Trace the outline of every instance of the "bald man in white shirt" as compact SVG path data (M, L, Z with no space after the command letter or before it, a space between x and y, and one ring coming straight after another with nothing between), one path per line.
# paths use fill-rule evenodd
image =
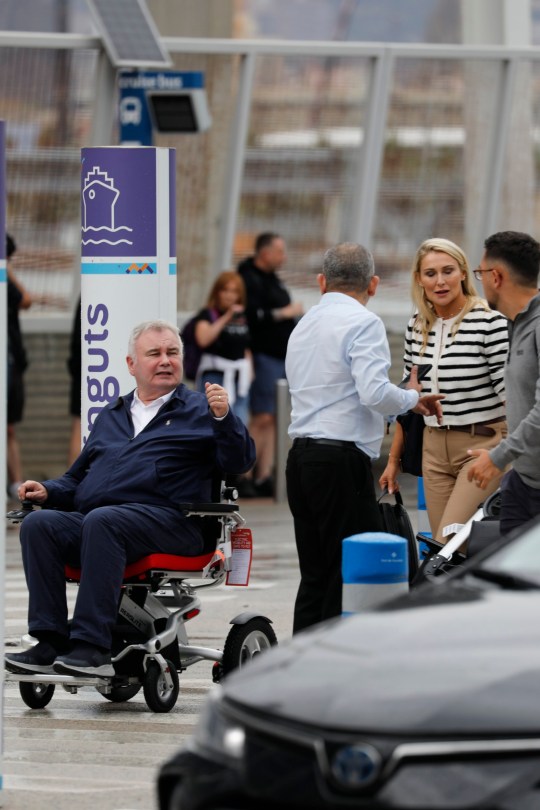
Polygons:
M422 397L415 366L406 390L397 387L389 381L390 352L384 326L380 318L367 309L368 300L376 291L380 279L374 274L374 261L369 251L356 243L342 243L328 250L324 256L322 272L317 278L323 299L302 318L289 339L286 361L286 373L291 392L292 412L289 434L293 440L287 463L287 494L294 522L301 577L294 613L293 633L341 613L341 545L344 538L358 533L383 530L376 498L371 462L378 457L384 433L384 423L409 410L443 417L438 393Z

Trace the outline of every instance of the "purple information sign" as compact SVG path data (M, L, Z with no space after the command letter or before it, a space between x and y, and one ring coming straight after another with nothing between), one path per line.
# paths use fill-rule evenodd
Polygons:
M82 229L82 257L156 256L156 161L154 148L97 148L83 148L82 153L81 185L82 191L81 213Z
M88 437L97 416L106 404L132 389L134 382L125 361L128 336L137 323L158 318L176 323L176 260L174 226L175 177L174 150L142 147L90 147L82 149L81 206L82 389L82 428L83 442Z
M5 161L5 122L0 120L0 259L5 260L6 256L6 241L5 237L6 223L6 194Z

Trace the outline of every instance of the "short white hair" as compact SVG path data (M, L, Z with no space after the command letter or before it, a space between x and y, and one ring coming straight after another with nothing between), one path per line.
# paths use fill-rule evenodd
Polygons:
M170 322L160 319L150 321L146 321L139 324L133 328L128 341L128 355L132 360L136 360L135 351L135 345L140 336L147 331L155 331L159 332L168 331L174 335L178 341L180 349L180 357L183 358L183 346L178 327Z

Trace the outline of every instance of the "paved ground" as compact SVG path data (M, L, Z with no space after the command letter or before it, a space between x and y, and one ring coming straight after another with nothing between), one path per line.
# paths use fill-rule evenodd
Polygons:
M73 695L58 687L51 703L44 710L29 710L22 701L16 684L6 683L4 689L4 742L3 763L4 789L0 793L0 803L9 810L73 810L133 810L137 808L152 810L156 807L155 778L159 765L177 750L192 732L211 682L211 663L199 662L181 676L181 692L176 706L170 714L155 714L149 711L141 694L124 704L111 704L90 686ZM291 517L286 505L260 499L242 503L241 511L253 530L254 556L249 589L221 586L202 595L203 611L191 624L192 641L212 647L222 648L232 617L246 608L256 610L271 617L279 641L284 643L291 633L292 610L298 579L298 571ZM7 530L6 610L5 627L6 645L13 649L26 629L27 594L20 560L17 527ZM403 494L412 519L416 519L415 483L409 478Z

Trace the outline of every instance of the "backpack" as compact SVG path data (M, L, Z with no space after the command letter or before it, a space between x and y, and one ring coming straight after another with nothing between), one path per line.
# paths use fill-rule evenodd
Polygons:
M180 333L183 344L183 365L185 378L191 381L195 381L202 354L204 350L197 344L195 337L195 326L200 317L200 312L186 322ZM211 321L215 321L219 316L215 310L211 308L210 313Z

